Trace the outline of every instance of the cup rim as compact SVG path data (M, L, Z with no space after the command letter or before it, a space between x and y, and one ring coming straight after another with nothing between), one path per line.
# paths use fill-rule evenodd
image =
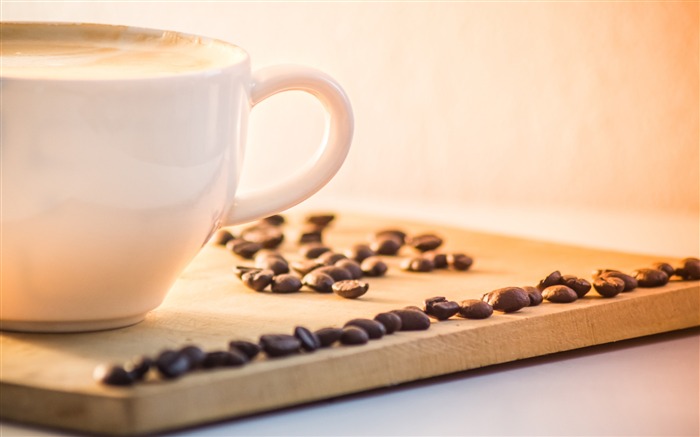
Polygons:
M83 29L91 28L104 32L110 31L125 34L160 37L180 38L195 44L218 45L232 51L229 59L223 60L213 65L179 71L174 71L157 74L145 74L129 76L86 77L81 75L75 77L43 76L25 76L17 74L7 73L2 67L2 58L0 49L0 79L5 80L43 81L84 82L136 81L143 80L163 80L176 79L188 77L217 75L242 65L250 64L250 57L246 50L239 46L224 40L191 33L158 28L94 22L60 21L11 20L13 21L0 21L0 46L5 38L4 34L9 27L33 27L40 26L45 28L56 27Z

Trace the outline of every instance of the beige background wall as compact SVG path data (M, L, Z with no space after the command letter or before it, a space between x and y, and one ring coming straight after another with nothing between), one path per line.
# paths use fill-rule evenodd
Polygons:
M357 116L354 146L344 168L326 188L303 205L307 208L356 208L538 238L677 256L698 256L700 251L699 12L698 2L588 3L122 3L1 2L2 20L89 21L164 28L200 34L236 42L250 52L254 68L279 63L299 63L319 67L340 80L351 98ZM245 184L265 184L268 177L300 163L321 137L323 117L313 98L292 92L267 101L253 112Z

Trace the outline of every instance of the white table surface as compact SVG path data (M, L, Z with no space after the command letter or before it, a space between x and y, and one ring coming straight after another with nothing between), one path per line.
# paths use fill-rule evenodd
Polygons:
M254 416L163 434L163 437L287 435L301 436L342 435L478 435L519 436L523 435L592 436L700 436L700 327L498 365ZM0 437L68 436L76 434L1 421Z

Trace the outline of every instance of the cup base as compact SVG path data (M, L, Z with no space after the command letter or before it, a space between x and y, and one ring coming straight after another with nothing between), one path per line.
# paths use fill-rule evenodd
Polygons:
M80 332L99 331L120 328L130 326L141 322L145 317L146 313L133 316L115 318L111 319L101 320L67 321L51 321L47 322L37 321L20 321L0 320L0 331L7 331L37 333L73 333Z

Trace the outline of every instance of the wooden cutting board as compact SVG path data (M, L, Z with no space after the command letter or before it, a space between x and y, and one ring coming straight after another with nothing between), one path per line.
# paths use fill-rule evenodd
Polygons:
M282 359L259 359L241 368L194 372L174 381L153 380L129 388L111 387L92 381L92 371L100 362L124 362L136 355L155 355L159 350L195 343L206 349L222 349L233 339L255 340L263 333L289 333L299 324L313 329L342 325L345 321L411 305L421 305L425 298L441 295L453 301L479 297L485 292L505 286L534 285L554 270L587 278L595 268L611 268L629 272L659 260L675 263L679 260L558 245L406 221L397 222L375 217L340 214L325 235L325 243L339 250L358 242L366 242L370 232L387 227L401 227L410 234L433 231L445 238L444 251L469 253L476 261L468 272L448 271L416 273L400 272L398 258L387 258L390 268L386 277L368 279L370 290L357 301L308 291L287 295L257 293L244 287L231 271L241 261L219 246L208 244L180 277L161 307L149 314L144 322L125 329L79 334L42 334L0 333L0 414L6 419L88 432L126 435L165 430L245 415L479 367L700 325L700 285L698 281L673 282L661 288L640 289L605 300L592 291L584 298L569 304L546 303L510 314L495 313L489 320L454 319L433 323L428 331L396 333L362 346L342 346ZM285 226L287 237L282 249L291 259L297 256L294 232L303 218L296 216Z

